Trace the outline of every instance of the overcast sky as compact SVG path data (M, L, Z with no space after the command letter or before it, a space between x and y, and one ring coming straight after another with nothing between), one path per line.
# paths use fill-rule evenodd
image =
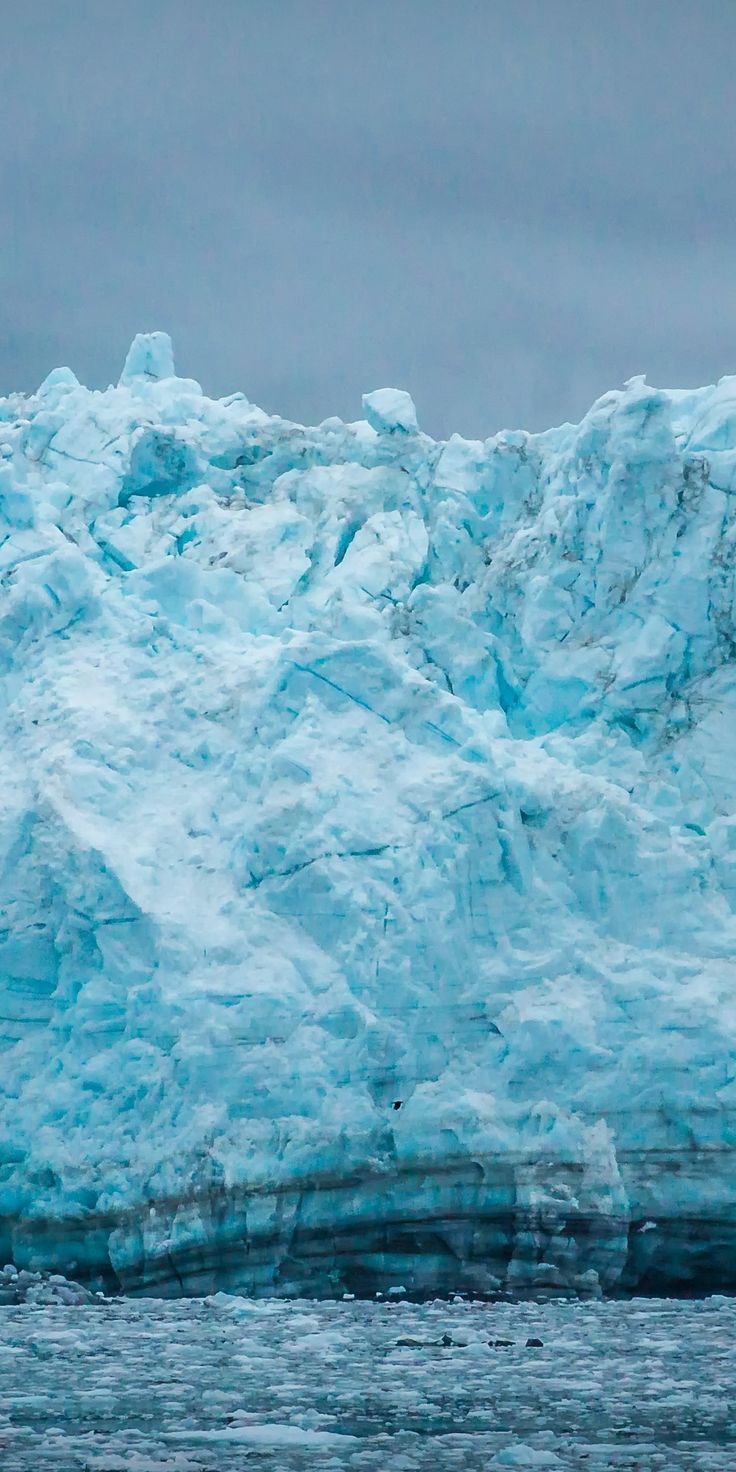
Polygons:
M387 384L410 388L428 432L485 435L505 426L536 428L580 416L595 396L639 371L661 385L693 385L736 370L736 4L729 0L252 0L0 0L0 392L35 388L51 367L67 363L91 386L116 379L133 332L164 327L174 338L178 368L217 395L240 388L265 408L313 423L332 413L356 418L362 391Z

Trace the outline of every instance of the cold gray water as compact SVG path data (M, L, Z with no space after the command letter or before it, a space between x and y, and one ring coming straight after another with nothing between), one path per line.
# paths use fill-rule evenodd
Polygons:
M0 1308L0 1465L5 1472L230 1472L250 1467L276 1472L352 1468L365 1472L479 1472L495 1468L629 1469L633 1472L732 1472L736 1464L735 1350L736 1300L728 1298L533 1304L312 1302L252 1301L222 1296L194 1301L112 1300L82 1306L27 1304Z

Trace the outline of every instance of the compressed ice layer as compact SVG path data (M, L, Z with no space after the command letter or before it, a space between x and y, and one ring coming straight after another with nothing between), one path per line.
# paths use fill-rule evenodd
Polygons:
M58 369L33 397L0 401L0 663L4 776L0 817L0 1262L83 1280L95 1288L197 1293L219 1286L257 1294L470 1290L525 1294L707 1286L736 1278L736 839L734 575L736 564L736 379L692 393L662 393L637 380L598 401L578 427L436 443L419 430L409 396L392 389L365 396L366 420L306 429L266 415L239 394L212 402L193 381L176 378L167 338L137 338L119 385L99 394Z

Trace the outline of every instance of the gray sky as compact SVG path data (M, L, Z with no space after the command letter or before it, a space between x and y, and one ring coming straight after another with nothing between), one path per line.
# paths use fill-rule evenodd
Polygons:
M538 428L581 415L595 396L638 371L661 385L694 385L736 370L736 4L727 0L97 0L0 0L0 392L34 388L50 368L67 363L91 386L116 379L133 332L164 327L174 338L178 368L218 395L240 388L266 409L313 422L333 413L356 418L362 391L389 384L410 388L428 432L486 435L503 426Z

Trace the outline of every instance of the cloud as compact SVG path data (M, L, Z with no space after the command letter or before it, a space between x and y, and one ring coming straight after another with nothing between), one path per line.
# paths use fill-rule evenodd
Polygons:
M162 326L174 336L181 368L216 393L239 387L269 408L306 420L360 413L360 393L389 382L410 388L430 432L484 434L509 423L536 428L581 414L595 395L639 370L663 384L708 381L734 367L733 217L736 98L731 80L736 14L718 0L604 4L601 0L372 0L222 0L208 8L193 0L130 0L122 7L105 0L38 0L4 18L0 78L0 120L5 141L0 169L0 392L32 387L62 359L95 385L115 378L134 331Z

